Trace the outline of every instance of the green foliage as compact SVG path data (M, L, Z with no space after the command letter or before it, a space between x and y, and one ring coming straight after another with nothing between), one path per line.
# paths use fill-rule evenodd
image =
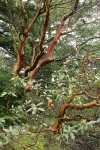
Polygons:
M77 136L79 132L80 133L83 135L87 135L92 131L93 127L95 124L99 124L100 122L100 118L95 121L86 122L86 120L84 120L80 121L80 123L73 126L72 127L66 124L65 126L64 124L63 133L58 136L58 140L60 143L64 143L65 145L69 143L69 139L75 140L76 134Z
M40 134L36 133L42 128L45 127L47 128L53 124L58 113L59 108L64 101L68 102L71 95L77 86L78 87L77 91L80 92L86 89L93 95L99 94L100 86L100 65L99 61L95 61L91 63L85 68L84 72L80 77L80 81L78 81L78 74L84 62L87 58L94 59L99 56L100 47L99 36L100 35L99 22L98 20L89 26L81 22L73 32L63 36L58 40L54 49L53 58L56 59L60 59L65 56L69 55L65 60L44 66L40 70L33 83L32 92L25 94L24 87L29 78L23 78L23 69L19 77L13 77L12 70L13 66L16 56L16 51L18 49L18 44L22 35L22 27L24 20L24 15L20 16L18 23L16 17L17 19L23 1L15 0L1 0L0 3L0 59L0 148L4 148L11 149L12 146L14 150L23 149L32 150L30 149L43 150L47 146L51 150L61 150L60 144L65 143L63 144L67 145L70 139L75 140L76 134L81 133L82 135L87 134L91 131L92 127L99 123L100 119L96 120L98 117L99 111L95 117L89 117L94 121L87 122L84 120L78 122L80 123L72 122L66 122L63 128L63 133L58 134L54 136L48 133L46 140L45 138L46 134ZM62 17L69 12L69 9L73 7L74 1L65 0L52 0L50 14L50 18L48 26L44 43L45 53L55 32ZM97 15L98 6L99 6L98 2L94 0L89 0L84 3L80 2L79 5L84 4L80 12L78 12L73 16L69 19L69 24L65 24L63 31L66 32L72 28L79 18L83 18L88 21ZM30 64L31 62L31 58L34 45L38 42L42 31L45 14L44 12L39 18L31 30L28 36L25 46L25 65ZM28 17L27 25L31 22L36 13L38 9L43 7L43 1L38 0L29 2L25 7ZM71 111L68 109L65 116L68 117L74 117L78 114L83 115L93 114L98 110L94 109L87 110L83 112L74 110ZM91 101L91 98L81 95L76 95L73 101L76 104L83 104ZM52 99L55 107L49 111L47 109L47 100ZM58 138L58 143L51 142L51 146L48 139L51 137L56 142ZM36 49L36 55L39 51L38 47ZM14 43L16 43L16 50L14 49ZM5 57L6 53L7 51L8 57ZM16 27L14 29L14 22ZM69 54L73 52L74 53L70 55Z
M14 149L19 149L19 146L17 145L21 145L22 148L23 143L24 145L25 143L26 147L32 145L33 141L33 136L34 138L34 142L33 146L35 143L35 134L33 134L38 128L36 123L34 122L38 122L40 118L40 113L44 112L44 108L40 107L44 104L43 103L39 103L36 105L34 104L30 101L26 101L22 106L18 106L18 108L13 106L10 110L11 114L11 116L7 116L0 118L0 130L2 131L2 135L0 137L0 147L11 144L12 146L14 143L15 147L17 146L17 148ZM43 147L43 143L38 142L40 143L37 144L37 148L41 149ZM30 122L37 126L33 126L34 128L31 127L31 129L30 129L30 125L26 123ZM20 139L19 143L15 140L17 139ZM10 126L7 129L6 125ZM9 125L12 123L13 126ZM21 123L23 122L24 124ZM24 140L24 144L23 142Z

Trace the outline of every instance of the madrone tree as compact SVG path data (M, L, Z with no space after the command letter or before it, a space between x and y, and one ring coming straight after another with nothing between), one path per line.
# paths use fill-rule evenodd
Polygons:
M58 133L62 126L62 122L69 121L78 121L84 119L89 121L89 117L64 117L66 110L83 110L92 107L96 107L100 106L99 99L100 101L100 85L98 81L97 85L95 84L90 84L95 82L94 76L90 77L88 75L89 67L94 65L100 61L100 57L98 55L94 55L95 53L95 41L98 46L98 41L100 37L99 34L99 29L95 30L92 34L92 29L98 26L99 18L100 20L99 7L99 2L95 0L89 1L91 0L80 0L68 1L70 0L60 1L61 0L53 1L55 0L35 1L28 0L26 1L16 1L15 5L18 9L16 14L12 14L13 18L13 22L11 28L13 39L13 48L14 54L17 58L16 62L14 66L14 75L18 77L22 69L24 70L23 76L29 78L25 86L25 91L27 92L31 90L34 85L33 81L35 78L40 68L44 65L55 62L63 62L67 59L72 60L80 60L80 65L78 65L78 70L76 74L76 82L71 93L68 98L65 98L63 103L60 107L57 117L53 126L48 129L44 129L44 131L50 130L54 133ZM76 96L85 96L89 101L85 103L75 103L74 100ZM27 44L29 47L30 55L27 63ZM61 44L63 47L57 50L57 48ZM91 40L94 43L91 47ZM40 29L40 33L38 33L38 28ZM2 2L2 7L4 5ZM71 49L68 48L71 47ZM69 85L66 86L69 87Z

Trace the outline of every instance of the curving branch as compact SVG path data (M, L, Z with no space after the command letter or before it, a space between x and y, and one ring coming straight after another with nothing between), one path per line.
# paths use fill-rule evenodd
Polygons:
M72 118L63 118L62 117L61 122L70 121L76 121L85 120L90 121L90 119L85 117L76 117Z
M29 77L30 75L31 81L33 79L40 68L42 66L45 64L55 61L54 60L52 57L53 50L55 45L57 41L61 35L63 26L64 26L64 23L67 19L67 23L69 21L69 17L76 13L77 9L78 11L78 6L79 0L75 0L74 3L73 9L66 14L66 15L62 17L60 24L57 29L57 31L49 46L47 50L47 54L45 55L44 49L43 46L43 42L45 38L46 31L48 26L49 19L50 13L49 15L50 10L50 6L51 0L46 0L44 4L46 8L39 8L35 16L27 27L27 12L25 10L25 5L30 1L28 0L27 0L25 4L23 6L22 4L21 10L18 15L14 23L14 27L19 20L22 14L24 14L24 21L22 27L22 31L23 35L22 36L18 47L17 56L17 62L14 66L14 74L17 75L18 75L20 71L24 64L24 48L26 40L28 36L29 31L30 31L40 14L41 14L46 11L46 14L44 23L41 36L40 37L39 43L40 51L33 62L34 63L30 66L26 67L25 72L25 76L29 75L28 74L28 72L30 72ZM46 57L41 60L40 59L44 54L45 56ZM44 9L44 11L42 10Z
M87 91L84 91L84 95L88 97L88 98L99 99L99 97L90 95Z
M99 99L99 96L95 96L91 95L85 90L79 93L78 93L76 89L78 89L78 88L77 84L76 87L75 87L73 92L72 93L71 98L70 96L69 103L70 103L74 100L75 96L81 95L85 95L86 97L95 99ZM81 76L83 73L85 69L88 65L89 64L94 62L100 60L100 58L98 57L96 58L89 58L86 60L85 61L82 66L80 70L79 71L77 77L79 82Z
M26 26L27 20L27 14L25 10L24 6L22 6L22 11L24 15L24 21L22 27L23 37L22 37L18 47L17 56L17 62L14 66L14 71L15 75L18 75L24 63L24 46L27 36L25 33Z
M64 116L66 109L71 109L82 110L96 106L96 107L100 107L100 103L98 103L98 101L100 98L100 97L90 95L86 90L83 91L79 93L75 92L77 91L75 89L71 96L68 103L64 103L60 108L57 119L55 121L52 127L51 126L51 130L54 134L55 133L59 132L60 127L61 128L63 120L64 121L69 121L73 119L71 118L61 118ZM84 104L77 104L71 103L77 95L85 95L86 97L94 99L94 100L91 101L91 102ZM88 58L83 64L79 72L79 74L82 74L84 70L87 66L88 64L98 60L100 60L99 56L98 58L91 59L93 58ZM78 121L80 119L76 119L76 118L74 119ZM78 79L80 79L79 76Z
M55 61L62 61L69 57L70 56L76 52L74 51L72 51L72 52L65 56L61 58L57 58L53 60Z
M98 20L98 18L97 18L92 21L88 21L90 22L85 21L85 19L83 18L79 18L77 22L73 25L72 29L68 30L70 31L62 32L61 35L66 35L74 31L78 25L82 22L85 24L87 24L87 25L92 23Z
M37 73L41 67L42 66L46 64L50 63L55 60L47 58L45 58L41 60L40 60L36 66L34 70L29 73L30 80L28 84L27 82L27 85L25 87L25 91L27 92L31 90L31 87L33 83L32 82L32 81ZM31 70L31 69L30 68L30 70Z
M25 70L24 75L26 76L29 74L27 73L35 69L36 66L41 57L45 54L43 46L43 42L45 38L46 31L48 26L49 18L50 4L50 0L46 0L45 4L46 6L46 14L44 23L41 36L40 37L39 43L40 49L40 51L37 55L34 61L31 66L32 67L26 67Z
M80 80L80 77L81 75L84 71L88 64L92 63L98 60L100 60L100 57L95 58L94 59L92 58L88 58L83 64L78 74L78 80Z
M46 0L45 2L46 8L46 15L43 28L42 31L42 32L39 42L40 47L40 51L43 51L44 50L43 46L43 42L45 38L46 31L48 26L49 18L50 4L50 0Z
M31 22L27 28L26 29L26 24L27 20L26 20L25 21L23 25L23 35L20 42L18 47L17 58L17 62L14 66L14 74L17 75L18 75L20 71L23 66L24 62L24 47L26 40L28 36L29 31L33 26L33 25L36 21L38 17L40 14L40 8L37 13L36 14L36 15ZM24 6L22 7L23 9L23 11L25 15L25 18L27 19L26 16L26 12Z
M42 67L40 66L44 66L43 65L54 61L54 58L53 60L52 55L53 49L57 41L61 34L61 31L64 25L64 17L63 17L59 26L58 27L57 31L55 36L51 42L48 48L47 53L44 59L43 59L39 61L37 60L41 57L41 52L39 53L36 59L37 61L35 61L33 65L30 69L31 71L31 68L34 69L34 70L30 72L29 76L30 76L31 83L28 83L25 88L26 92L30 91L31 87L32 81L40 68ZM28 73L29 71L28 69L28 71L26 70ZM30 89L29 87L30 84ZM38 63L36 62L38 61Z
M85 104L79 105L81 104L72 104L64 103L61 107L59 111L58 116L55 122L51 128L51 130L53 133L57 133L59 130L61 126L62 120L64 119L60 119L64 116L66 109L70 108L68 109L71 109L82 110L96 106L99 107L100 105L97 101L98 100L94 100L90 102ZM65 119L65 121L69 121L71 119L66 118L68 119Z
M62 18L60 23L57 29L56 33L54 37L50 43L50 44L47 50L47 54L46 55L44 59L43 57L43 59L39 61L40 58L42 54L41 51L40 52L37 57L35 62L34 63L32 67L33 71L32 70L29 75L30 79L30 82L27 84L25 88L26 92L30 91L33 78L34 78L40 68L41 67L45 64L53 62L54 60L52 57L53 50L55 45L57 41L61 35L64 24L67 19L67 24L69 20L69 17L76 13L77 9L77 7L79 0L76 0L75 3L73 10L72 10L67 14L63 17ZM43 33L40 39L41 39L40 42L40 46L41 44L40 50L44 50L43 49L42 45L43 41L43 40L45 36L46 29L41 33ZM47 13L45 21L46 24L44 24L45 28L47 28L47 22L49 18L48 17L49 12L48 9L49 6L48 5L49 4L48 2L46 8L47 6ZM26 72L28 73L31 69L31 68ZM44 56L44 53L43 54Z
M16 18L15 19L14 23L13 24L13 25L16 29L16 25L18 22L23 13L23 7L25 7L28 3L30 0L27 0L22 6L20 11Z
M79 44L76 45L76 47L82 46L81 47L82 49L83 45L84 45L89 41L95 39L100 39L100 36L95 36L93 37L92 37L88 39L87 39L83 42Z
M71 32L73 32L76 28L81 22L85 24L90 24L96 21L97 19L94 20L89 22L86 22L85 19L81 18L76 22L70 30L66 32L62 32L65 22L66 21L68 25L69 19L72 15L74 15L78 10L79 12L79 0L75 0L73 8L67 14L61 18L60 24L59 24L55 35L51 40L49 45L47 49L47 53L45 53L43 45L45 38L46 33L49 21L50 13L50 4L51 0L46 0L44 4L45 6L45 8L39 8L35 16L29 24L27 28L27 13L25 10L24 6L22 6L21 14L19 14L18 19L17 17L16 24L20 18L20 16L23 12L24 19L22 28L22 32L23 34L20 42L18 47L17 56L17 62L14 67L14 72L17 76L24 64L24 48L27 37L28 39L28 34L31 29L34 25L38 18L42 13L46 11L46 13L43 27L41 35L39 41L33 48L33 53L32 58L31 65L26 67L25 70L24 75L27 76L29 75L30 81L26 84L25 89L26 93L27 92L31 90L32 82L40 68L44 65L50 63L54 61L60 61L66 59L70 54L65 56L65 57L57 59L54 60L52 56L54 48L60 36L65 35L66 35ZM98 101L100 97L91 95L85 90L79 93L78 94L78 90L74 90L74 91L70 97L68 103L65 102L65 103L61 105L58 115L52 127L48 129L45 130L50 131L54 132L52 133L57 133L62 126L62 122L67 121L73 121L71 120L78 121L82 119L90 120L87 118L63 118L67 109L83 110L88 108L97 106L98 107L100 106L100 102L99 104ZM76 95L85 95L86 97L94 99L90 102L85 104L76 104L72 103ZM88 64L98 60L100 60L99 56L98 58L88 58L83 64L78 74L78 80L80 80L80 78L85 69L88 65ZM34 57L37 46L39 46L40 50L36 57ZM26 1L28 2L30 0ZM44 56L43 58L41 57Z
M60 24L58 27L58 28L54 37L50 43L49 48L48 46L47 57L52 58L52 55L53 49L57 41L61 35L62 29L64 25L65 19L65 17L62 17ZM70 19L67 19L67 23L69 20Z

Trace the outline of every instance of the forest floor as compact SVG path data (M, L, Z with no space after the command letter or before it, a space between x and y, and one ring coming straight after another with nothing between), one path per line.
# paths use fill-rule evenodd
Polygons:
M68 144L63 143L63 142L60 144L59 144L55 141L52 140L52 136L50 141L50 138L48 142L48 143L45 149L46 150L100 150L100 126L98 126L97 128L96 126L96 131L94 131L88 134L88 136L85 135L83 136L80 134L76 137L74 141L72 140L70 140Z
M13 141L8 145L4 147L1 149L0 150L9 150L7 149L12 150L100 150L100 126L96 126L96 128L91 131L88 135L84 135L84 136L80 134L77 135L75 139L76 140L69 140L69 142L67 142L67 139L61 142L58 142L57 139L58 135L59 137L58 133L57 135L50 132L48 134L47 132L40 134L35 144L32 143L34 143L33 141L33 137L30 136L32 135L27 136L26 134L26 136L22 136L18 141L14 141L13 143Z
M39 142L39 146L35 145L35 147L30 147L24 148L20 147L20 150L100 150L100 133L97 134L90 134L90 135L86 137L87 136L82 136L80 135L77 137L76 138L74 141L70 140L69 143L70 144L63 144L65 143L60 144L54 140L53 139L51 136L51 140L50 140L44 144L40 143L42 144L41 146ZM19 147L14 148L16 147L14 145L11 147L9 147L9 150L19 150ZM8 148L6 147L1 150L8 150Z
M67 148L69 150L100 150L100 133L96 134L90 134L88 137L78 136L75 141L71 141Z

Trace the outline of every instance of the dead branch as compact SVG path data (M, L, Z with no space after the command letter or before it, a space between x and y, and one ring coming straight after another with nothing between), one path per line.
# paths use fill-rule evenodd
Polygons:
M72 118L62 118L61 120L62 122L69 121L76 121L85 120L90 121L90 119L85 117L76 117Z
M83 18L79 18L77 22L73 25L72 29L68 30L70 31L62 32L61 35L66 35L74 31L78 25L82 22L85 24L87 24L87 25L92 23L98 20L98 18L95 19L89 22L85 21L85 19Z
M19 12L18 16L16 17L14 22L13 25L15 27L23 13L23 6L25 9L25 7L28 3L30 0L27 0L22 6L20 11Z
M92 37L86 40L80 44L76 45L76 47L82 46L81 47L87 43L89 41L95 39L99 39L100 37L100 36L95 36L93 37Z
M71 52L71 53L61 58L57 58L53 60L55 61L63 61L64 60L73 54L74 54L74 51Z

